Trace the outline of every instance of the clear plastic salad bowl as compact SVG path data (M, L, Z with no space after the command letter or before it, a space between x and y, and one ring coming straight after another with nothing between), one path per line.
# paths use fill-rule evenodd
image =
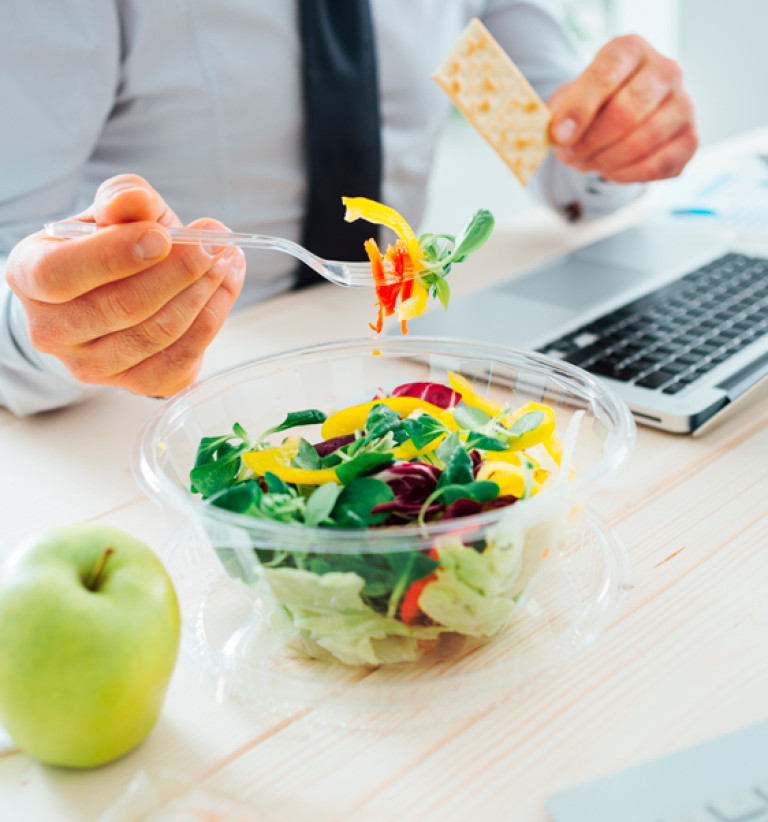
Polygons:
M249 603L235 619L244 623L219 646L241 643L236 655L244 655L246 623L270 636L269 652L288 654L295 664L312 659L359 670L455 659L509 632L525 614L521 611L527 592L544 567L561 563L570 538L583 526L582 515L593 494L613 476L632 451L635 433L633 420L623 401L580 369L522 350L464 341L407 337L371 340L353 340L301 349L249 362L203 380L172 399L146 424L135 446L134 473L146 493L164 507L178 542L186 543L185 583L198 591L214 568L225 571L229 600ZM412 525L361 529L313 527L250 517L212 506L190 491L190 474L201 438L231 433L234 422L250 432L265 431L297 409L318 408L328 414L385 394L403 383L427 381L448 384L449 371L469 380L477 393L515 409L531 401L552 407L563 449L561 466L536 495L476 515ZM441 587L437 585L432 618L410 626L398 621L392 613L378 613L361 599L360 562L375 564L385 557L397 568L413 556L440 555ZM290 569L275 567L275 556L298 556L303 560ZM318 426L300 432L311 444L322 439ZM204 560L189 558L204 544Z

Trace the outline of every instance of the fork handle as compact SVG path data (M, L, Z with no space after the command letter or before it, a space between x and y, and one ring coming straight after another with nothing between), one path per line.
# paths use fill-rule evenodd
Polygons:
M170 227L166 229L174 244L183 244L194 245L205 243L210 243L223 246L245 246L267 248L289 251L286 247L295 245L291 241L271 236L222 231ZM65 239L72 239L92 235L105 228L94 223L74 221L45 223L44 229L49 236Z

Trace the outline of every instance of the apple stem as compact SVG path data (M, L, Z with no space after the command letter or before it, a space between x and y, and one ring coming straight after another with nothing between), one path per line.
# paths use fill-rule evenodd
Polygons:
M107 547L102 553L99 559L88 577L84 582L85 585L89 590L94 591L98 589L99 582L110 556L116 551L113 547Z

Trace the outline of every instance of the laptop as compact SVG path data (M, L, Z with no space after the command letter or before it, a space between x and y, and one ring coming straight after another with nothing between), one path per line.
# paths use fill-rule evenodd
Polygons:
M763 721L580 785L555 792L544 802L548 815L555 822L768 822L768 722Z
M531 349L583 368L608 384L625 400L638 423L674 432L699 434L768 383L768 286L768 244L746 244L723 235L672 225L647 222L618 233L504 281L452 301L448 311L434 310L408 323L415 335L467 338Z

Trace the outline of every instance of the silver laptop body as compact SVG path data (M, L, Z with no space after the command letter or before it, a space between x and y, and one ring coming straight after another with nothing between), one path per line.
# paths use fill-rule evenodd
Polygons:
M452 300L447 313L438 308L408 324L414 334L473 339L538 350L556 358L563 355L550 345L604 315L731 252L768 260L768 245L741 243L721 235L660 224L647 224L626 230L475 293ZM601 376L626 402L639 423L674 432L693 433L708 427L737 401L754 392L768 373L768 333L761 333L739 351L675 395ZM460 265L450 276L461 276ZM589 334L580 342L589 345Z

